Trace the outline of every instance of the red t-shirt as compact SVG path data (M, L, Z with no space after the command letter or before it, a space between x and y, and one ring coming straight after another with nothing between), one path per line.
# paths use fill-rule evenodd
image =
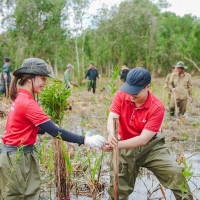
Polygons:
M38 125L45 122L49 120L49 118L42 110L39 104L34 99L32 95L28 91L20 88L17 97L13 102L9 113L6 126L6 130L3 134L2 139L4 143L4 144L9 145L17 146L24 145L31 145L35 143L37 138L37 134L39 129Z
M110 108L110 111L118 115L119 115L119 127L118 129L121 140L124 140L140 135L144 128L145 129L154 132L158 132L162 123L165 109L161 101L148 91L148 97L145 103L139 107L136 107L134 102L131 102L130 95L122 91L118 90L115 95L112 104Z

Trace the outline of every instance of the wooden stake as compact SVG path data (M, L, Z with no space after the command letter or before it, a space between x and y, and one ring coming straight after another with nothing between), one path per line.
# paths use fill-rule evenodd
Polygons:
M178 109L177 105L176 96L175 92L173 92L174 96L175 110L175 114L177 117L178 113Z
M113 157L114 169L113 173L114 171L114 177L113 181L114 187L114 200L119 200L118 184L118 178L119 180L118 175L119 168L118 165L119 161L118 160L118 142L117 143L117 144L113 149ZM114 119L113 121L114 125L114 133L116 140L118 141L118 123L118 119Z
M5 79L6 92L6 98L8 98L9 94L8 95L8 90L7 79Z
M163 90L163 94L162 99L164 106L165 104L165 93L166 89L165 88Z

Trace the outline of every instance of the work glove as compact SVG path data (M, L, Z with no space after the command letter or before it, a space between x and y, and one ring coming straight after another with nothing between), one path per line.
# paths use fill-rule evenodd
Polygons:
M103 136L97 135L93 135L95 136L85 136L85 143L84 141L85 146L92 147L97 147L101 148L105 146L106 140Z

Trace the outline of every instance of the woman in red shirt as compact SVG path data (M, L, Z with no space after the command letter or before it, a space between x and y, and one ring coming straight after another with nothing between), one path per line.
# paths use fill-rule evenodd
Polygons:
M42 110L40 106L34 98L34 94L40 94L45 86L46 84L47 77L53 78L47 68L47 64L43 60L36 58L28 58L22 63L22 67L18 69L13 73L14 77L10 89L10 97L13 102L7 119L6 130L3 134L2 139L3 143L0 149L0 190L2 199L11 199L18 198L22 199L35 200L39 198L40 188L40 183L39 168L36 148L34 145L36 142L38 132L41 134L46 132L56 138L59 134L63 140L81 145L83 144L90 147L104 147L106 139L99 135L92 136L90 137L77 135L69 132L56 126Z

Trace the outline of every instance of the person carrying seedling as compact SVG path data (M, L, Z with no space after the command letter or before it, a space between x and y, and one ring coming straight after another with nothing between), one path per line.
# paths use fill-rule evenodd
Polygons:
M148 70L142 67L138 67L133 69L128 73L126 81L119 89L116 93L113 99L107 123L108 141L103 149L106 152L112 151L117 144L117 140L114 136L114 125L113 121L115 118L119 120L118 132L119 136L118 146L119 150L119 185L118 189L119 193L119 200L125 200L133 192L135 183L140 167L145 167L153 172L163 186L172 190L177 200L188 199L192 200L193 198L190 194L190 189L182 173L182 169L171 155L165 143L164 136L159 131L163 120L165 109L161 101L151 93L150 89L151 76ZM111 163L110 185L109 189L110 199L113 199L113 164ZM183 182L189 193L182 194L181 186Z
M70 64L69 65L68 63L67 68L64 73L64 82L67 88L72 88L73 86L72 81L71 83L72 80L71 75L71 71L72 71L74 67Z
M124 83L126 80L127 75L130 70L126 65L123 65L121 68L121 70L120 79L123 80Z
M8 94L5 93L7 92L7 93L9 92L9 88L11 80L10 69L11 59L7 57L7 58L4 59L4 63L5 63L2 69L1 75L0 94L6 94L6 95L4 96L8 96Z
M77 135L63 129L54 124L46 114L42 110L39 104L34 98L35 94L40 94L47 83L47 77L53 78L48 69L46 62L37 58L28 58L23 61L22 66L13 73L14 77L10 87L10 97L13 102L7 120L6 129L2 136L3 145L0 148L0 183L1 199L4 200L18 199L31 200L36 200L39 198L40 188L40 181L38 159L38 154L34 145L37 139L37 134L42 134L46 132L55 138L62 138L62 140L90 147L98 147L100 148L104 146L106 139L99 135L92 136L90 137Z
M88 91L90 91L92 87L92 90L94 94L96 90L96 78L99 78L99 76L98 72L96 68L94 68L94 64L92 63L90 63L89 67L85 75L85 79L87 79L88 76Z
M175 101L179 110L179 115L184 115L185 111L186 111L187 101L189 98L189 102L192 103L192 89L191 76L190 74L185 72L184 70L188 68L186 67L182 61L179 61L176 65L177 72L173 74L170 78L169 85L169 89L170 89L172 93L170 105L170 115L173 116L175 111Z

